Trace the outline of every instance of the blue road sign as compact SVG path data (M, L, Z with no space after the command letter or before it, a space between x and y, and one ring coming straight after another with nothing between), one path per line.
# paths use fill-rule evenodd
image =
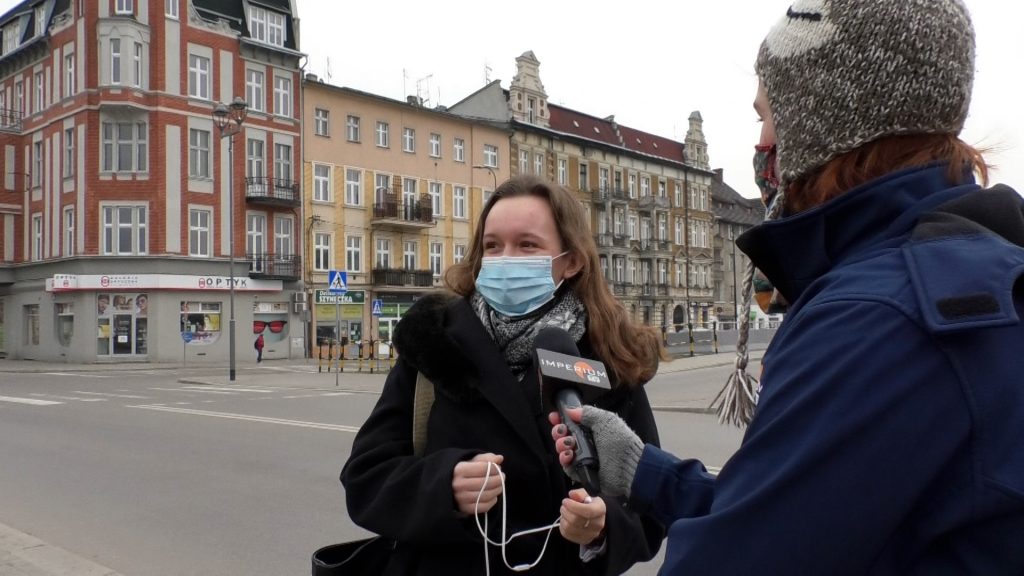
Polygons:
M328 291L332 294L339 295L347 293L347 274L345 271L333 270L329 270L328 281Z
M374 299L372 302L372 315L377 317L382 316L383 312L382 307L382 299Z
M193 333L191 332L183 332L182 334L182 338L185 343L190 343L193 339Z

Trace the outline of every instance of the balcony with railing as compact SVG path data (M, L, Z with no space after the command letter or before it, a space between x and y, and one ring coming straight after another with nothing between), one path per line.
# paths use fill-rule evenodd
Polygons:
M272 279L290 281L297 281L301 276L301 261L298 255L280 255L264 253L265 254L247 254L246 259L249 264L249 277L256 279Z
M373 216L370 224L389 227L421 229L431 227L435 225L432 202L429 196L416 200L397 201L386 198L382 201L373 204Z
M21 133L23 125L23 116L21 112L17 110L8 108L0 108L0 132Z
M640 286L640 293L642 296L646 296L669 297L669 285L666 283L649 283L645 283Z
M246 177L246 202L252 204L262 204L279 206L296 207L302 203L298 183L289 179L262 177Z
M649 238L635 241L635 245L641 252L648 253L653 252L669 254L672 252L672 243L667 240L662 240Z
M627 203L629 199L625 190L613 188L609 186L606 186L597 190L593 191L592 199L594 203L604 203L609 201Z
M638 210L644 212L649 212L652 210L667 210L671 207L670 202L668 197L648 195L640 197L638 201Z
M381 268L374 268L372 272L372 283L376 286L411 287L433 287L433 272L430 270L416 270Z

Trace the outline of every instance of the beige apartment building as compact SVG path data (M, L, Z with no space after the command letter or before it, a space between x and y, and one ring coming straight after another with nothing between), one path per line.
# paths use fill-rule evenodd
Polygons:
M304 130L304 230L306 250L304 277L311 310L310 337L313 343L340 336L352 342L375 340L389 343L396 323L421 295L442 289L442 272L466 256L472 232L486 196L508 176L509 138L506 128L470 120L424 104L414 96L403 102L353 89L329 85L311 75L303 82L303 111L309 114ZM347 291L341 298L328 293L328 275L332 269L347 273ZM376 301L379 315L373 314Z
M686 330L688 322L698 329L715 320L713 261L714 220L710 192L715 175L708 166L707 144L702 131L702 118L695 112L689 116L689 129L683 143L618 124L613 116L601 118L551 103L540 79L540 62L531 51L517 58L517 73L506 90L495 80L449 108L454 113L477 120L507 126L510 133L510 170L512 174L535 173L557 182L574 192L589 214L603 272L609 286L635 320L668 331Z

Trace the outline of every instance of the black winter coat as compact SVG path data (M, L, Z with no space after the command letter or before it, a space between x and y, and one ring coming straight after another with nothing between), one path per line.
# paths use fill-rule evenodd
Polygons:
M401 356L388 377L378 403L355 438L352 453L341 474L349 513L355 523L371 531L399 540L386 575L476 575L485 573L482 539L473 518L459 517L451 488L454 466L486 451L502 455L508 505L508 534L553 523L558 519L561 502L572 486L558 462L536 378L530 370L522 382L517 381L466 299L433 294L420 300L397 326L395 344ZM555 527L540 565L526 573L532 575L621 574L636 562L649 560L657 553L665 532L651 517L639 517L621 500L607 498L606 549L602 556L585 563L580 560L580 546L563 539ZM659 436L644 388L614 388L594 404L617 413L648 443L657 445ZM436 398L429 419L426 448L423 457L412 455L412 417L417 370L434 382ZM542 549L545 533L518 538L506 548L510 565L533 563ZM490 574L512 574L502 560L500 548L490 546ZM488 513L491 540L500 541L501 501ZM593 358L585 335L580 344L582 356Z

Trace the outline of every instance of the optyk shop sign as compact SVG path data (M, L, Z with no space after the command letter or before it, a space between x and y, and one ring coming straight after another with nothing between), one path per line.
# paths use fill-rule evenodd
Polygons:
M123 289L144 290L162 290L228 291L231 286L231 279L226 276L207 276L152 274L82 275L58 274L46 280L46 290L50 292ZM283 289L282 281L255 279L244 277L235 277L234 287L236 291L256 291L277 292Z

